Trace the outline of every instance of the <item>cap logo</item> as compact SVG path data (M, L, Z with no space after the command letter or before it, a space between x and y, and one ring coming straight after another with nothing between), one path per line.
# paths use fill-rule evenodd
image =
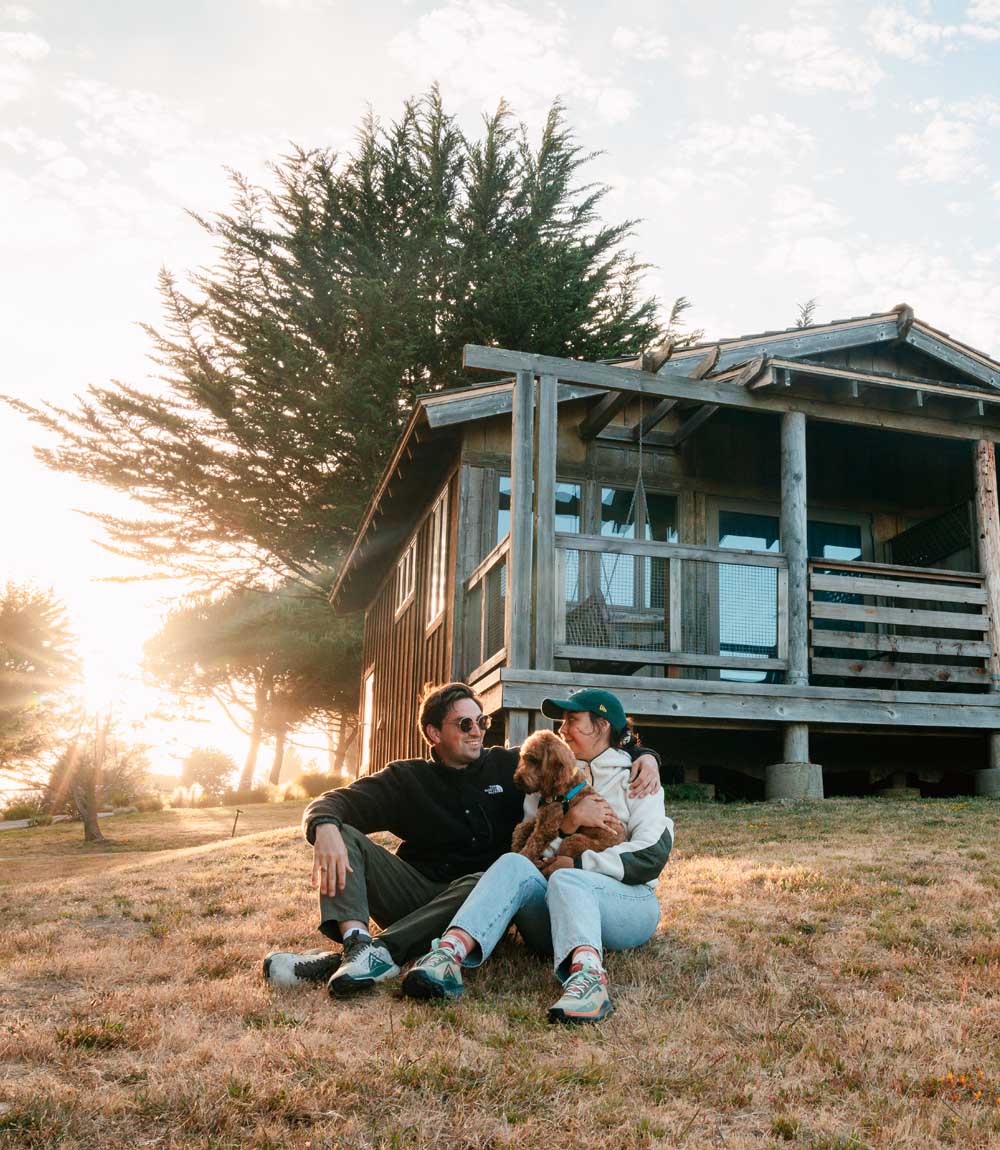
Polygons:
M607 708L604 704L600 704L599 706L599 710L603 712L606 712Z

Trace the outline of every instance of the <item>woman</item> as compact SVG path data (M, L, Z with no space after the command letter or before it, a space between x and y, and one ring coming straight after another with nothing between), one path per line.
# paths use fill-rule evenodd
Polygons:
M626 826L626 841L602 851L586 851L575 860L556 855L538 867L520 854L505 854L487 870L441 939L412 967L403 982L403 993L416 998L457 998L463 993L461 967L476 967L486 960L513 920L531 949L553 952L555 972L563 984L563 994L548 1012L549 1020L576 1023L601 1021L614 1011L602 958L604 949L630 949L644 944L656 931L660 909L654 887L673 843L673 823L665 814L662 788L644 799L628 798L629 756L618 747L628 735L628 723L619 699L608 691L584 689L565 700L544 700L541 713L562 721L558 733L573 751L588 780ZM560 829L565 836L578 829L574 810L568 811ZM532 818L537 810L537 795L525 799L525 817Z

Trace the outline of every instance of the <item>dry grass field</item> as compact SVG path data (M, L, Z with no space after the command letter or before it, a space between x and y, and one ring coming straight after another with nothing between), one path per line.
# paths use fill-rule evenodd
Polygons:
M996 852L998 805L982 800L905 802L833 800L787 808L742 805L677 808L678 845L660 887L664 911L660 933L645 950L608 958L617 1013L601 1027L567 1031L547 1026L544 1012L557 990L548 968L509 939L456 1005L411 1004L387 989L348 1005L334 1004L322 989L272 992L260 980L260 956L269 947L315 945L313 899L304 881L307 852L295 829L257 829L241 839L198 845L197 812L178 817L122 816L106 829L134 852L93 855L46 829L1 837L3 922L0 946L0 1147L205 1148L613 1147L620 1150L654 1147L804 1147L813 1150L1000 1146L1000 855ZM38 867L69 852L81 873ZM298 810L290 805L271 817L295 820Z

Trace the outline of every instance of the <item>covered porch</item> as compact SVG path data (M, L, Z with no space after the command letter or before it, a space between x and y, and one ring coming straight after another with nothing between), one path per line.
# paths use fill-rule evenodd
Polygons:
M809 760L809 730L834 726L977 730L991 747L990 766L975 777L979 794L1000 791L997 602L1000 574L992 420L995 406L960 393L925 380L935 399L901 400L896 376L868 384L869 404L848 368L826 375L785 359L759 362L723 382L696 379L697 362L650 371L468 347L465 363L485 370L513 372L509 533L462 581L457 644L464 675L483 693L489 709L507 712L509 741L522 740L544 695L598 683L620 694L628 711L645 723L779 724L784 752L767 770L768 797L822 797L822 768ZM635 395L648 396L651 415L683 403L687 409L680 429L688 439L721 408L767 410L779 424L780 507L717 516L717 542L746 545L694 546L683 541L556 530L557 390L568 385L606 393L593 410L607 412ZM965 528L967 566L874 561L842 525L812 521L807 514L807 430L826 421L949 439L966 461L973 513ZM899 554L920 556L919 548L900 544ZM643 434L656 436L655 422L647 416ZM802 369L802 388L791 386Z

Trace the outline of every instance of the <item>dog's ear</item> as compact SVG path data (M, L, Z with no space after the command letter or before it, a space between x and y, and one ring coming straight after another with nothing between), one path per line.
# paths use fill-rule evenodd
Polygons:
M546 769L550 777L554 779L554 793L559 794L566 794L572 787L578 771L575 758L570 750L562 740L553 734L546 741Z

